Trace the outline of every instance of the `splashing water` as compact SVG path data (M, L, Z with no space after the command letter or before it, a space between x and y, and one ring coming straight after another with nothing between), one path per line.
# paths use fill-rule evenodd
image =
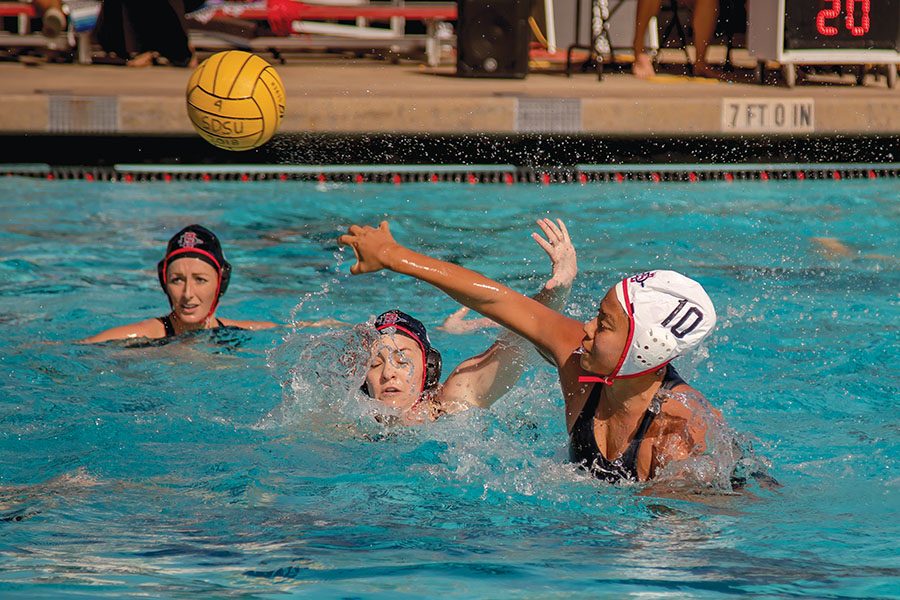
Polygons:
M893 514L900 431L885 403L900 392L895 372L898 270L896 182L784 182L689 185L553 186L324 186L288 183L121 184L4 180L0 180L0 330L3 340L0 445L0 595L8 596L189 596L478 597L783 596L894 597L898 571L893 547L900 532ZM674 268L703 282L723 319L702 353L680 359L675 367L710 401L705 454L651 485L607 485L567 463L564 413L556 372L539 361L530 366L517 386L489 410L470 410L416 426L399 426L359 390L371 341L367 326L246 331L223 347L209 333L167 345L74 345L72 341L112 326L163 314L168 307L152 272L173 226L199 220L218 233L235 268L221 316L295 323L328 318L361 325L387 308L407 308L428 326L448 368L488 346L496 330L453 336L434 327L457 306L432 288L385 272L353 277L346 273L352 254L337 249L334 238L351 223L375 224L387 213L398 241L486 273L523 293L534 293L543 258L528 234L548 208L565 220L579 254L580 271L566 312L583 321L618 277L650 268ZM835 238L849 250L842 255L822 255L812 238ZM753 473L768 471L783 487L769 490ZM729 493L730 478L747 480L737 496Z
M443 465L427 470L435 479L451 477L466 483L482 482L485 490L530 495L539 494L541 481L534 481L534 473L541 473L540 479L579 481L586 477L573 466L566 464L565 431L542 435L537 420L540 414L562 414L561 400L551 404L546 399L560 396L556 371L535 361L537 354L532 351L530 376L507 394L500 406L516 408L512 411L497 407L490 412L475 408L456 415L450 415L405 433L413 439L438 441L448 448L441 456ZM382 343L369 322L346 330L313 335L295 329L269 357L269 366L283 375L283 403L266 420L267 426L294 427L301 423L374 438L386 435L399 435L403 428L398 422L399 413L358 391L364 379L372 346ZM689 409L696 422L685 423L685 430L705 430L705 449L699 456L664 465L652 487L654 493L677 490L679 495L733 493L736 484L744 487L748 468L757 478L766 477L765 464L754 455L751 445L739 438L718 412L705 399L670 393L669 400L679 402Z

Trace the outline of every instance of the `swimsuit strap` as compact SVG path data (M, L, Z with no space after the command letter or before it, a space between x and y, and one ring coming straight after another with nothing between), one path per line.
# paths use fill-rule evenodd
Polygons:
M624 466L636 474L637 468L636 464L638 451L647 431L655 418L657 413L648 408L645 412L639 425L631 442L619 459Z
M167 316L157 317L157 320L160 321L164 328L166 338L173 337L176 335L175 330L169 315L165 315Z
M667 364L662 384L660 389L671 390L681 384L687 384L687 382L682 378L671 364Z
M583 419L593 419L599 404L600 397L602 392L603 385L595 383L587 400L578 418L579 421Z
M600 386L594 385L586 402L576 420L569 435L569 460L574 463L580 463L583 467L588 468L600 454L594 436L592 418L595 412L599 398Z
M603 386L595 383L588 398L576 422L576 427L578 422L585 418L593 418L596 412L599 402ZM671 364L667 364L663 380L660 389L670 390L686 382L677 372ZM656 394L651 402L651 408L658 404ZM652 412L658 412L658 407L657 410Z
M667 364L663 380L660 388L651 400L651 404L645 412L632 441L620 459L624 466L633 466L636 473L636 465L637 453L646 433L656 416L660 411L664 398L660 397L660 391L664 390L668 391L679 385L687 383L680 376L671 364Z
M157 317L157 320L161 322L164 328L166 338L175 337L176 334L170 315L165 315L167 316ZM222 328L227 327L218 317L215 319L218 328Z

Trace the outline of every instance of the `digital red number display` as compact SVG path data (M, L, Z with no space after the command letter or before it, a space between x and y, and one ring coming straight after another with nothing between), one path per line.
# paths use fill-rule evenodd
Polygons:
M862 36L869 32L871 19L871 0L846 0L845 6L841 0L832 0L831 8L820 10L816 17L816 29L822 36L836 36L839 31L838 27L827 24L834 20L840 20L843 8L845 16L843 22L847 30L854 36ZM860 15L857 22L857 11Z
M830 49L900 49L900 0L785 0L784 42L787 49L815 48Z

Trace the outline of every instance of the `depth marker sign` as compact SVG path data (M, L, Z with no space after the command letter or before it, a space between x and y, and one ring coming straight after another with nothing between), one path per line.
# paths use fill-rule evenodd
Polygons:
M815 131L814 102L813 98L722 98L722 131L741 133L806 133Z

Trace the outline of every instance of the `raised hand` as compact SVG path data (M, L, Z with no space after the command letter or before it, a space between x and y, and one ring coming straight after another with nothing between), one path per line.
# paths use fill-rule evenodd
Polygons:
M546 237L546 240L537 233L532 233L532 237L550 257L552 266L552 275L545 285L544 289L551 290L559 286L570 287L577 273L577 259L575 249L571 242L566 226L561 219L557 219L555 224L551 219L543 218L536 221Z
M388 267L387 260L389 253L393 250L400 247L391 234L387 221L382 221L377 228L355 225L350 226L347 233L338 237L338 243L349 246L353 249L357 262L350 270L353 275L358 274L374 272Z

